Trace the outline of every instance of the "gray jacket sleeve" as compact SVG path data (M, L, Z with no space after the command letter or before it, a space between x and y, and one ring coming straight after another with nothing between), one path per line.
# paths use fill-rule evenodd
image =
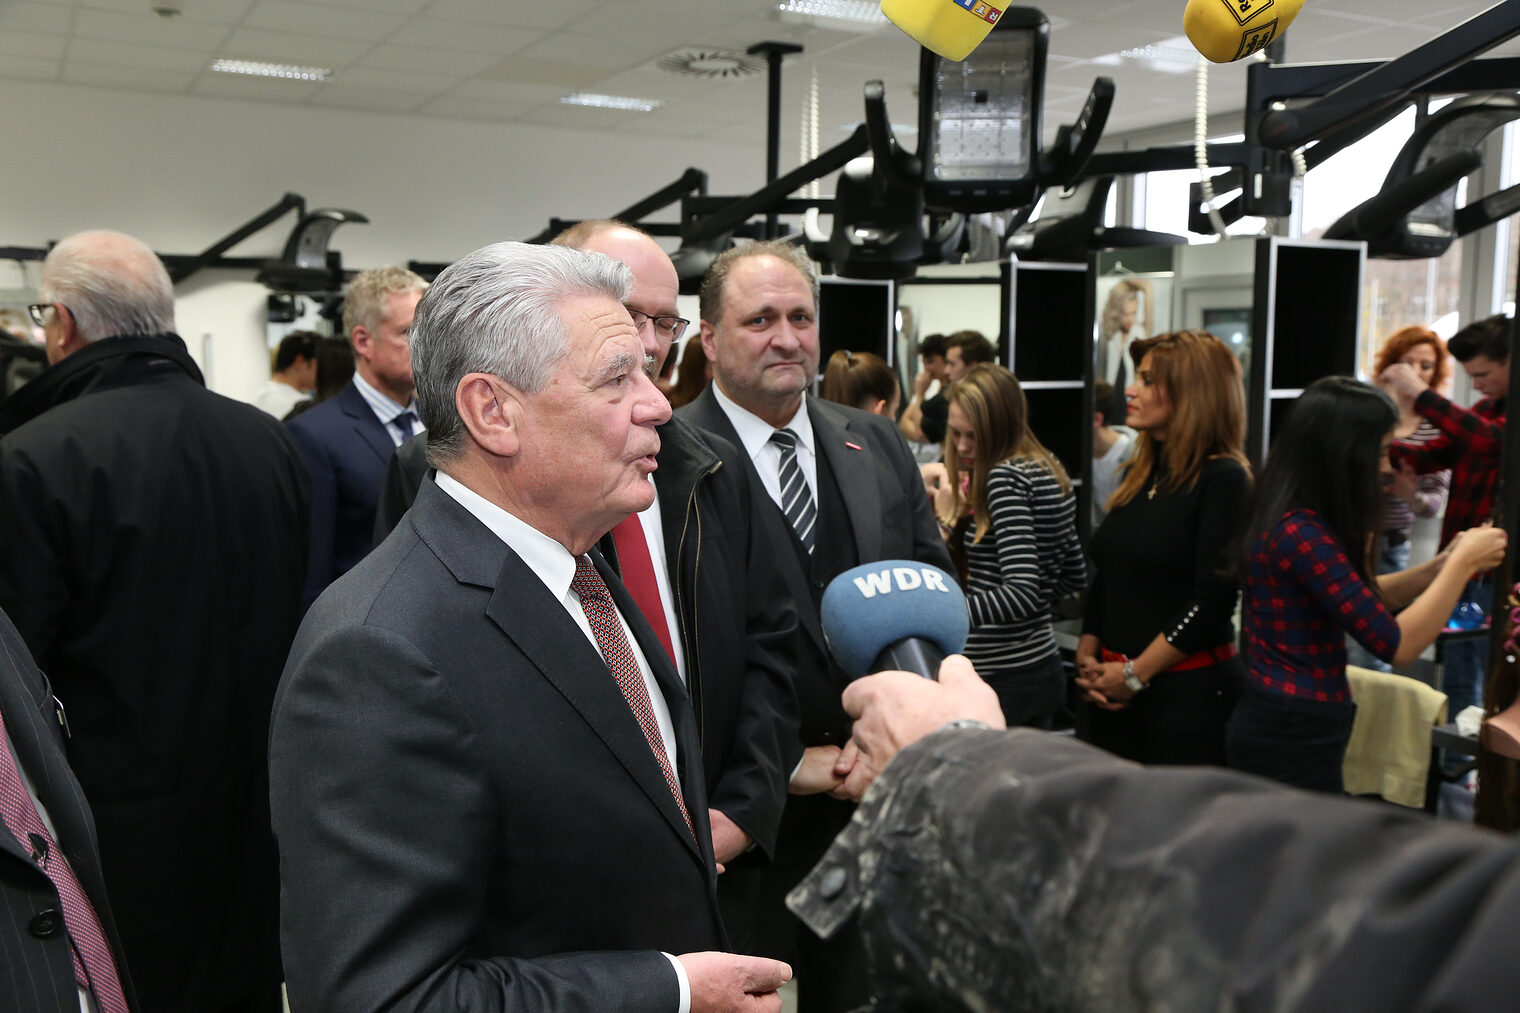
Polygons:
M1482 1011L1511 1007L1520 991L1520 965L1511 952L1520 927L1520 845L1499 836L1373 803L1311 795L1224 770L1181 768L1146 770L1073 740L1032 731L960 731L932 735L894 760L822 862L790 899L794 909L821 933L858 914L884 1009L1069 1011L1079 1013L1167 1010Z

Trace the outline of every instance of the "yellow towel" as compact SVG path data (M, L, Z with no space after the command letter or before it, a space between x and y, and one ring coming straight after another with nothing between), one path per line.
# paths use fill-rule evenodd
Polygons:
M1446 721L1447 696L1419 680L1348 665L1347 674L1357 711L1343 766L1345 789L1349 794L1382 796L1387 801L1416 808L1424 807L1431 752L1431 728Z

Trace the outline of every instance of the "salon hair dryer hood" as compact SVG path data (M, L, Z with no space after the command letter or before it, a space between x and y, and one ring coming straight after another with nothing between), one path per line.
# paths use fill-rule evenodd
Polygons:
M891 668L909 670L933 679L942 657L963 651L969 630L969 613L966 599L953 577L937 567L911 560L886 560L855 567L836 576L825 591L821 603L821 626L831 654L849 679Z

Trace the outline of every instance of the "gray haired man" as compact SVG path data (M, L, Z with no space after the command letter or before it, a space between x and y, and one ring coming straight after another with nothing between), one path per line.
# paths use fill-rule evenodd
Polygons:
M283 426L257 409L210 392L174 327L174 292L164 265L144 243L117 232L87 232L66 238L48 254L33 314L45 331L51 365L0 408L0 599L67 713L68 756L96 819L102 868L140 1009L179 1013L279 1011L275 847L268 831L266 764L267 719L282 664L297 625L308 516L306 475Z
M646 356L627 310L629 271L606 257L563 248L504 243L478 250L444 271L420 302L412 328L412 361L431 463L437 468L394 533L312 607L292 652L275 709L271 739L272 811L281 854L283 954L293 1009L481 1010L612 1009L653 1013L780 1010L776 989L791 973L782 962L726 954L714 894L716 877L695 721L673 666L648 623L592 546L623 517L650 506L659 426L671 410L644 370Z

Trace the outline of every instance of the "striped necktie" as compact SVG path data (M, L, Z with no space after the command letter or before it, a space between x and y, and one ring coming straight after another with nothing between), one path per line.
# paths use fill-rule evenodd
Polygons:
M810 555L813 551L817 513L813 497L797 459L797 436L792 430L783 428L774 431L769 438L780 450L779 476L781 492L780 506L789 523Z
M42 872L50 878L58 895L63 929L72 944L74 975L78 986L92 994L101 1013L129 1013L112 950L94 908L62 851L44 824L34 800L24 783L7 744L4 720L0 716L0 817L15 839L29 851ZM44 938L59 931L59 913L51 910L37 913L27 925L31 934Z
M601 654L646 738L683 818L695 837L694 828L662 738L644 679L618 616L608 588L588 556L578 556L576 572L570 586L579 598Z

